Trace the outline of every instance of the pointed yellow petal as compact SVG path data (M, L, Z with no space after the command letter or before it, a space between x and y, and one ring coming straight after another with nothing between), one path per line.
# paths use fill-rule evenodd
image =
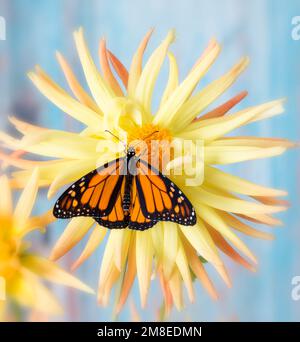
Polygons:
M97 145L99 142L99 140L81 136L77 134L64 131L52 130L46 130L33 134L27 135L20 141L20 148L29 152L46 156L57 158L80 159L85 159L89 158L95 154Z
M122 254L124 247L124 242L125 236L127 233L128 232L124 229L119 229L121 230L114 229L116 230L112 230L110 234L114 241L114 261L116 268L120 271L121 271L122 259Z
M285 111L284 110L283 104L285 103L286 99L286 98L276 100L279 102L278 106L273 107L268 110L262 112L258 115L252 118L249 122L250 123L263 120L268 119L277 115L278 115ZM275 102L274 100L273 102Z
M14 212L15 228L20 233L24 228L31 213L32 209L34 205L38 190L38 184L39 170L35 169L32 174L28 182L19 198L19 199Z
M78 54L85 74L86 79L92 94L97 104L104 114L106 112L109 105L114 96L112 91L102 78L91 56L85 41L82 28L74 33L74 37L77 49Z
M46 83L53 88L60 92L67 94L64 89L57 84L40 66L36 65L35 68L35 73Z
M221 117L224 115L231 109L240 102L248 95L248 91L243 91L238 94L229 100L210 111L199 117L194 119L193 122L195 122L207 119Z
M131 301L130 304L130 311L131 321L134 322L141 322L142 320L140 316L134 303L134 302Z
M255 147L243 146L206 146L205 149L205 163L214 165L215 164L220 164L218 165L234 163L256 159L268 158L270 157L277 156L285 152L287 148L281 147L259 148Z
M268 147L281 147L290 148L295 147L295 144L287 139L273 138L258 137L248 136L250 137L244 136L239 136L235 137L224 137L221 139L216 140L212 142L211 142L209 146L249 146L265 148Z
M117 282L119 277L120 277L120 271L114 266L116 265L112 265L111 267L108 275L106 281L101 288L98 289L98 296L97 301L98 299L98 304L103 306L107 306L109 303L110 294L113 287Z
M184 193L188 193L190 198L196 207L198 203L202 202L204 204L208 206L228 212L243 214L265 214L274 213L286 210L286 207L282 206L277 206L265 205L257 203L247 201L222 195L213 192L203 187L196 189L191 190L187 187L185 187ZM201 211L198 212L201 213Z
M9 120L15 127L18 131L24 135L29 134L40 132L47 129L42 127L30 124L15 117L11 116L10 115Z
M221 265L223 264L218 255L216 249L212 246L210 236L209 238L207 233L205 227L200 226L198 223L195 226L186 228L187 227L180 226L181 231L185 237L189 242L202 257L213 264L217 264Z
M208 227L209 231L214 241L219 249L231 258L236 262L253 272L255 272L255 267L238 254L227 242L220 233L215 230L211 227Z
M255 257L245 244L236 236L226 224L223 220L221 216L213 209L207 206L202 205L197 208L200 210L202 219L206 222L226 238L238 249L248 257L252 262L257 263L257 259Z
M176 271L173 272L169 280L168 279L168 283L172 296L175 306L179 311L183 309L183 303L182 284L182 280L180 274L176 268Z
M31 174L29 171L33 169L42 165L49 164L51 163L47 162L42 162L30 160L21 159L17 154L18 150L9 155L4 153L0 152L0 159L6 163L7 165L16 166L14 167L25 169L27 171L24 171L27 175L27 176L26 180L22 179L23 180L23 184L22 189L25 185L27 180L30 178ZM14 178L14 175L18 172L15 172L12 174Z
M63 71L65 77L73 93L81 103L92 109L93 111L101 113L100 109L99 108L94 101L87 93L80 84L66 60L61 53L57 52L56 53L56 57Z
M119 264L119 270L116 266L116 255L119 252L116 249L118 243L119 237L114 234L110 233L109 239L104 253L103 260L101 266L98 289L98 303L104 306L108 304L110 293L112 288L125 271L124 267L128 256L128 252L131 240L132 231L128 230L123 230L124 233L123 238L123 243L121 247L121 252ZM119 284L120 286L122 283L122 279L120 279Z
M153 247L152 239L150 231L141 231L143 232L137 231L136 234L136 254L137 270L137 274L139 285L140 294L141 302L142 307L145 307L149 288L150 284L150 280L152 271Z
M128 255L127 268L124 276L124 280L121 289L120 296L118 302L116 306L116 314L119 314L126 301L129 294L131 288L135 279L136 273L136 251L135 236L134 234L128 251Z
M71 169L78 164L78 160L65 161L63 160L55 160L53 161L46 161L35 163L36 162L29 163L25 163L23 167L26 170L22 171L13 172L12 174L13 178L12 182L14 183L14 187L19 188L23 188L26 184L31 176L31 172L32 168L38 166L39 170L39 179L38 186L47 186L60 174L67 169ZM79 179L81 175L78 175ZM1 159L1 153L0 156Z
M169 63L169 75L168 82L162 97L160 105L161 106L163 105L173 92L178 86L179 81L178 68L177 62L175 56L170 52L168 53Z
M28 160L22 159L22 156L27 153L24 150L16 149L12 153L8 154L0 152L0 156L2 173L4 173L6 169L10 166L14 166L18 168L30 169L31 170L37 167L42 164L42 163L38 161ZM12 187L12 180L11 178L9 182L11 187Z
M14 156L19 150L9 155L8 154L6 159L4 155L0 154L0 158L6 161L8 164L24 170L25 171L16 171L12 173L13 176L21 174L26 174L30 176L31 176L32 172L32 169L37 168L40 170L39 175L40 173L40 177L44 173L40 171L48 167L50 170L50 175L52 172L51 168L56 168L61 165L65 165L71 162L67 162L60 160L56 160L38 161L34 160L22 159L18 157L14 157ZM47 178L45 172L44 174L45 178ZM27 181L29 178L31 177L27 177Z
M247 124L253 119L264 115L267 113L272 113L273 115L282 113L284 111L283 104L283 100L275 100L264 104L248 108L238 112L237 113L222 117L203 120L191 123L179 136L186 139L203 139L209 141L217 139L221 137L235 129L243 125Z
M258 196L286 196L287 192L282 190L274 189L265 187L246 180L236 176L232 175L221 170L207 165L205 168L205 180L206 182L214 184L214 186L227 191L234 192L247 195Z
M278 199L271 196L251 196L251 197L260 202L264 204L271 205L282 205L286 207L288 207L290 206L290 202L286 200L282 199Z
M52 282L60 284L81 290L88 293L94 293L94 291L88 286L75 277L65 271L57 265L49 260L36 256L29 255L22 257L21 261L23 266L24 266L41 277Z
M80 161L82 160L74 162L73 167L63 168L61 168L61 171L57 173L57 174L51 183L48 193L48 199L52 198L53 195L61 188L66 184L74 182L84 175L93 170L97 168L96 162L95 158L86 160Z
M144 53L145 50L148 44L150 38L153 32L153 29L150 29L143 39L138 48L136 53L135 54L132 59L132 62L130 68L128 80L128 92L129 96L134 96L135 91L141 74L142 72L142 61Z
M127 88L128 82L128 72L124 65L121 62L110 50L107 50L108 55L109 59L113 66L116 72L122 81L125 87L126 88Z
M119 269L115 266L117 262L121 269L124 264L126 260L132 232L127 230L122 230L124 235L122 237L123 243L120 247L120 235L118 235L117 230L112 230L109 235L102 260L99 278L99 283L98 290L99 296L101 296L101 292L105 287L106 282L109 277L111 277L111 273L116 269L120 275ZM121 247L121 252L115 249ZM120 255L120 261L118 259Z
M145 66L139 79L135 92L134 96L136 100L140 102L143 106L147 115L148 113L148 117L145 118L149 120L151 113L151 103L153 91L155 83L163 62L167 53L168 47L173 41L175 37L174 31L170 31L165 39L157 49L153 53L150 57Z
M162 107L160 107L157 113L153 122L169 129L175 121L178 125L178 120L182 120L182 118L179 114L180 109L185 102L189 97L197 84L201 78L205 75L209 68L216 58L220 51L219 45L216 45L202 61L195 68L187 77L176 89L168 99Z
M97 248L103 240L106 234L107 230L97 225L92 232L86 245L84 249L78 258L73 264L71 268L73 270L72 271L78 268L84 261L88 259L91 255Z
M218 79L211 83L202 90L192 97L183 105L178 114L181 119L179 123L177 121L176 131L181 131L185 127L198 115L207 108L207 106L217 99L223 92L229 88L238 77L245 69L249 62L249 58L243 58L240 62L235 65L230 71Z
M11 190L8 179L6 175L2 175L0 178L0 187L1 191L0 204L0 216L9 216L11 215L13 210L12 195Z
M50 258L52 260L56 260L63 256L79 242L80 242L87 233L91 227L94 223L94 219L90 217L77 217L72 219L65 229L63 233L58 240L55 245L51 253Z
M190 226L188 230L186 227L182 227L181 230L185 237L189 242L195 249L199 254L201 256L208 261L212 263L212 264L223 280L228 287L231 287L231 281L229 277L226 269L222 261L219 256L217 248L208 231L202 220L198 215L197 224L192 228L196 228L193 231Z
M172 294L170 290L169 282L167 281L166 280L163 274L163 272L160 267L158 270L158 274L161 287L163 293L164 301L164 303L163 304L165 313L164 311L165 316L161 317L163 321L164 317L168 316L172 308L173 303ZM175 268L173 274L176 273L179 277L178 276L180 283L180 289L182 280L179 273L178 272L177 268Z
M78 101L69 96L65 91L59 90L48 83L41 77L34 73L30 72L28 76L43 95L46 97L58 107L63 111L75 119L89 126L93 126L102 127L102 120L100 115Z
M191 72L195 70L195 69L199 64L203 62L207 56L218 44L217 40L214 38L210 39L210 40L208 45L200 56L196 61L191 70Z
M226 222L226 223L234 229L252 237L270 240L274 239L273 235L268 233L259 231L251 227L234 216L224 212L222 212L218 211L221 216Z
M163 272L166 279L168 279L169 278L171 274L176 261L177 254L178 250L178 233L177 235L178 226L173 223L169 222L163 222L162 224L163 226L164 236L163 257Z
M260 224L265 224L269 226L282 226L283 224L284 223L280 220L269 215L265 214L258 214L252 213L248 215L244 214L240 214L236 213L235 215L239 217L248 221Z
M183 242L184 249L191 269L195 275L199 280L212 298L215 300L218 299L218 295L211 280L206 272L204 267L199 259L199 257L196 253L195 249L191 246L189 242L183 239L182 244Z
M4 142L5 147L8 147L10 149L15 150L19 149L20 140L14 138L10 135L4 132L0 131L0 140L3 144Z
M99 54L101 69L102 69L105 80L110 86L111 88L114 92L116 96L123 96L123 92L112 72L109 64L107 51L106 47L106 43L105 39L101 39L100 41L99 48Z
M163 224L162 222L158 222L155 227L155 229L150 229L151 234L156 258L158 262L160 262L163 256L164 246L164 233Z
M179 241L178 244L178 250L176 260L176 264L185 284L188 294L189 300L193 303L195 298L194 296L194 292L192 280L190 272L187 258L183 247L181 241Z
M116 268L114 261L115 255L115 250L114 239L110 232L105 248L101 264L100 272L99 276L98 293L98 301L101 302L103 294L103 290L108 279L109 279L110 275Z

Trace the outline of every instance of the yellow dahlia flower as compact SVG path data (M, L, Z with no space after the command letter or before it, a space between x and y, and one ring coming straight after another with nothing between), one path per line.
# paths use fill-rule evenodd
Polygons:
M120 137L126 136L128 142L138 139L147 140L151 132L156 131L154 140L176 142L201 140L203 148L204 176L202 184L186 185L187 174L169 176L190 199L197 213L197 225L186 227L170 222L157 223L153 228L142 232L127 229L111 230L98 226L92 218L82 217L72 219L52 251L51 259L56 260L66 253L89 233L87 244L72 268L77 267L90 256L108 234L100 272L98 299L100 304L107 305L112 288L116 285L118 292L116 312L120 311L137 276L141 301L145 306L151 280L157 275L164 295L167 311L174 305L179 309L183 307L182 284L186 287L189 299L195 300L193 281L196 277L212 297L217 299L217 293L206 271L203 258L213 266L229 287L231 282L219 252L223 252L248 269L253 270L256 258L235 232L241 232L256 238L271 239L272 235L253 229L248 222L272 225L279 225L280 221L270 215L286 209L286 203L275 198L286 195L285 191L263 187L220 170L215 166L279 155L292 145L284 139L262 138L244 136L224 137L233 130L249 123L269 118L283 112L283 100L277 100L225 114L248 94L243 92L209 112L204 111L233 83L248 64L248 58L243 58L226 74L200 90L196 90L196 86L205 75L219 54L220 46L215 40L211 42L183 81L179 82L177 61L169 48L175 37L172 30L142 66L143 55L152 32L145 36L133 57L129 71L106 46L105 40L100 40L99 53L102 74L97 68L90 54L84 38L83 29L74 32L75 43L90 93L84 90L64 57L58 52L57 57L73 96L56 83L39 67L29 73L29 77L40 91L60 109L84 125L84 129L79 133L69 132L39 127L11 118L11 122L23 135L23 139L16 139L2 132L0 137L9 149L26 151L35 155L52 158L48 161L37 161L2 155L6 162L22 170L13 173L12 184L16 187L23 187L33 167L40 166L39 185L49 187L48 196L52 196L65 185L69 184L108 160L116 158L120 153L120 148L111 148L114 138L103 131L108 130ZM167 56L169 63L169 77L157 110L152 109L152 97L155 84L163 63ZM176 169L187 157L193 159L195 151L192 147L188 156L170 161L167 169ZM161 160L164 156L164 148L158 151Z
M90 293L94 292L89 287L73 276L63 270L54 263L44 258L33 253L29 248L29 242L24 239L33 229L42 229L53 220L53 216L48 213L35 217L30 217L31 212L34 204L38 189L38 171L35 170L29 180L20 196L15 209L13 209L12 194L8 179L4 174L0 178L0 186L1 190L0 205L0 320L8 319L9 315L8 304L11 300L18 305L28 307L41 313L52 314L57 314L62 313L62 309L58 302L52 293L40 280L42 279L76 288Z

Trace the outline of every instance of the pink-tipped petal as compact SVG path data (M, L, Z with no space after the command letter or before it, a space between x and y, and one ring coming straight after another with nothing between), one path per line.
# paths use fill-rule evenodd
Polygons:
M123 93L121 88L117 81L112 72L109 64L106 46L106 42L104 38L100 40L99 49L99 55L101 68L103 72L103 75L105 80L110 86L114 92L117 96L123 96Z

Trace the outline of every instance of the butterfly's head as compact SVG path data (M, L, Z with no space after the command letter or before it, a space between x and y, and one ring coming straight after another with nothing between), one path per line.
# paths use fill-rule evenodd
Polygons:
M128 157L132 157L136 155L135 148L133 147L128 147L127 151L127 155Z

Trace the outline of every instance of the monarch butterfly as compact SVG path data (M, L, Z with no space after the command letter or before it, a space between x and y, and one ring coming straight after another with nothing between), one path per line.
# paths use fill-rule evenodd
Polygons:
M53 211L54 216L63 219L80 216L90 216L101 225L108 228L128 228L142 231L150 228L155 225L158 221L170 221L189 226L195 225L196 221L196 216L195 211L191 203L178 187L168 178L136 155L134 147L128 147L126 156L107 163L84 176L77 181L62 194L55 204Z

